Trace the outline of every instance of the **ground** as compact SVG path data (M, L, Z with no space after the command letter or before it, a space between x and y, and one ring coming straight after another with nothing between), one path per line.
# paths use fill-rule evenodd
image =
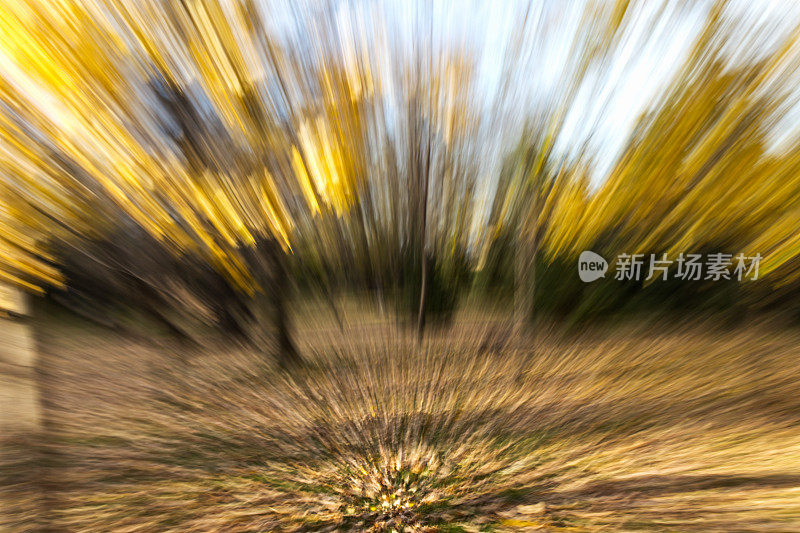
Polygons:
M531 338L513 339L504 317L477 306L457 317L457 327L434 330L422 344L380 312L361 305L347 312L342 332L323 308L308 304L297 311L299 345L309 364L288 373L275 367L268 355L245 351L219 339L209 339L202 350L182 348L157 335L152 342L120 338L72 319L51 318L38 322L36 335L47 385L44 393L46 444L36 465L37 483L16 485L17 500L33 499L37 488L46 487L49 495L37 503L47 523L57 531L695 531L800 531L800 378L797 361L800 333L762 323L725 330L710 324L671 326L658 324L572 331L541 323ZM22 514L13 531L35 528Z

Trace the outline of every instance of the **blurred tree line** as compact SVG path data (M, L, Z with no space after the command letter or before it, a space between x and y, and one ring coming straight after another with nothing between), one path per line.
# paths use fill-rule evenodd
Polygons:
M0 81L0 130L5 148L0 185L0 276L3 280L50 296L79 313L116 328L115 314L128 307L153 317L174 335L191 343L198 330L219 330L257 347L273 346L281 365L299 362L287 310L292 294L322 294L336 311L338 293L365 290L392 308L422 336L430 324L446 324L467 291L509 303L521 329L539 314L580 322L642 311L757 311L778 306L799 314L800 266L800 149L795 139L774 143L776 123L796 101L797 33L789 35L767 54L731 58L730 43L738 38L722 3L711 11L688 57L657 101L643 114L604 181L593 181L594 156L582 146L564 151L565 119L592 73L607 69L631 20L629 2L587 5L586 22L576 36L560 90L517 118L525 127L495 132L507 114L520 114L510 88L530 74L516 60L528 50L526 18L515 29L501 66L504 83L487 105L477 84L475 55L467 42L433 38L432 28L416 28L431 38L407 51L376 28L374 36L341 39L333 6L318 6L302 23L314 38L278 39L266 26L255 2L234 2L235 12L215 1L150 5L153 24L146 24L120 6L106 6L123 25L94 24L101 15L85 5L65 14L31 6L9 6L1 28L12 59L31 68ZM577 277L577 256L590 249L611 260L621 253L761 253L761 279L753 282L619 282L610 277L587 285ZM485 159L486 144L501 141L499 165ZM44 87L57 106L45 110L35 100Z

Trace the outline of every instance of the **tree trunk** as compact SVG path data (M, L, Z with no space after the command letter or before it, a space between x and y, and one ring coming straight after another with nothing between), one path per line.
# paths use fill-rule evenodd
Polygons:
M276 292L273 303L274 315L274 320L277 336L277 358L279 363L282 368L288 368L297 366L303 362L292 338L291 331L291 324L286 307L286 294L282 287L279 291L280 295ZM285 281L277 281L275 285L284 285Z
M266 244L266 251L270 260L271 268L267 275L271 281L272 319L277 339L277 350L276 357L279 364L282 368L287 368L299 366L303 361L297 349L292 336L292 326L287 307L287 302L289 295L289 278L283 251L277 241L270 239Z
M528 326L534 320L536 289L536 260L538 253L540 230L539 226L540 210L541 181L537 175L532 190L533 199L529 209L525 211L517 232L517 245L515 253L515 321L516 334L524 335L528 330Z
M526 326L527 292L526 276L527 266L527 255L524 244L523 229L519 228L517 238L517 244L514 257L514 331L517 337L524 332Z
M534 215L526 217L528 219L519 226L516 239L517 243L514 260L514 280L515 284L514 301L514 327L517 336L526 334L534 312L535 298L535 279L536 271L535 264L538 245L537 241L538 233L536 226L537 206L534 201L533 209Z
M425 165L423 171L423 185L420 200L421 207L420 240L421 244L420 248L421 262L421 278L418 315L417 320L417 333L419 342L423 339L425 327L427 298L427 288L428 268L426 250L427 216L427 205L429 184L431 147L430 131L428 129L427 136L427 151Z
M422 259L422 265L421 280L419 300L419 304L417 326L417 334L420 341L423 339L425 327L427 296L427 266L426 255L423 248Z
M5 526L34 527L30 517L36 517L35 531L52 531L53 493L55 477L51 471L54 460L52 422L48 415L51 411L52 403L49 393L51 384L51 373L38 353L30 319L30 299L18 288L0 283L0 406L0 434L5 439L0 455L10 468L20 474L20 480L12 491L0 491L0 530Z
M344 331L344 326L338 306L333 293L330 287L330 278L328 283L323 289L324 296L338 326L340 332Z

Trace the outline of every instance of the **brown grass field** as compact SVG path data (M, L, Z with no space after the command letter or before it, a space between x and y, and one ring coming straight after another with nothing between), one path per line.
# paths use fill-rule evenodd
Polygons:
M432 332L422 345L377 312L351 313L342 333L311 305L298 313L298 337L308 365L289 374L274 367L268 358L210 338L205 349L183 352L164 341L143 344L66 320L48 320L36 326L45 387L46 435L39 449L17 441L19 455L36 450L35 460L14 463L7 455L4 467L5 489L17 518L12 531L34 530L43 524L56 531L116 532L399 531L612 531L781 532L800 531L800 385L798 332L759 323L726 331L701 324L671 328L654 324L570 333L541 325L533 339L510 339L502 317L474 311L456 320L457 327Z

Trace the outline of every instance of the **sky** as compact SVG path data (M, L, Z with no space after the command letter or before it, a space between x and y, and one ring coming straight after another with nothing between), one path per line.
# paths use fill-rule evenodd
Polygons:
M537 1L422 0L416 1L341 1L338 6L337 23L344 41L354 36L363 43L389 34L408 52L414 46L462 46L476 58L480 106L489 118L487 137L494 129L498 143L487 142L486 161L498 161L510 137L519 133L525 119L535 114L538 106L550 106L565 94L574 67L576 34L587 27L585 15L588 6L611 9L613 2L589 2L582 0L549 0ZM565 117L555 150L577 157L588 152L593 162L592 183L596 187L602 184L631 134L638 118L656 105L691 50L715 2L711 1L650 1L634 2L623 23L619 44L609 58L586 75ZM775 43L800 23L800 2L734 0L727 9L741 18L742 42L732 44L732 54L739 57L774 50ZM268 13L282 13L274 21L290 21L292 10L302 10L301 3L264 1ZM776 141L792 138L800 106L795 106L775 132ZM521 54L513 54L513 41L521 35ZM510 61L513 81L504 87ZM511 111L498 114L497 99ZM381 60L390 63L398 58L385 54Z

